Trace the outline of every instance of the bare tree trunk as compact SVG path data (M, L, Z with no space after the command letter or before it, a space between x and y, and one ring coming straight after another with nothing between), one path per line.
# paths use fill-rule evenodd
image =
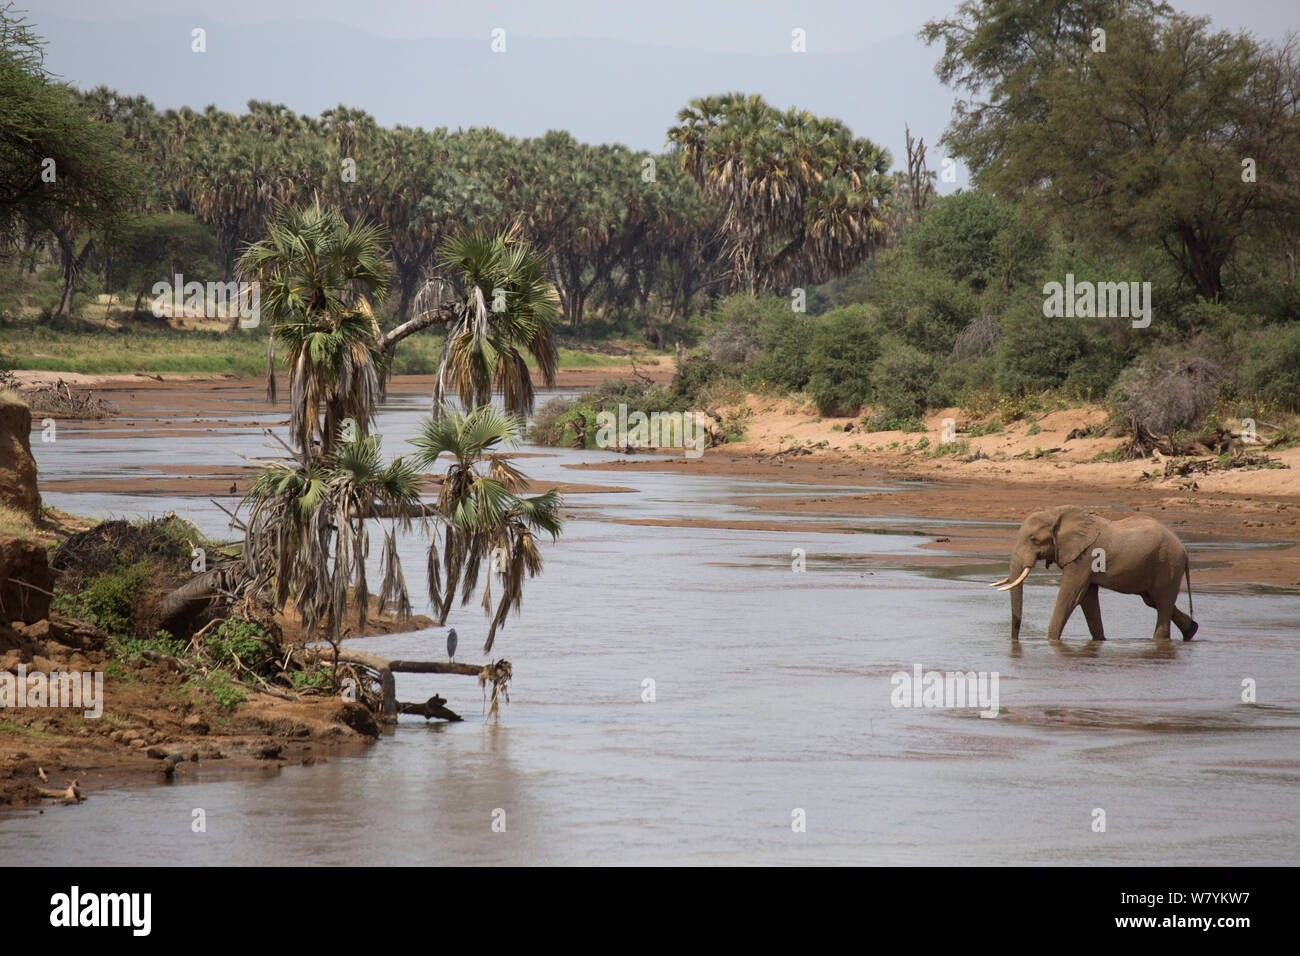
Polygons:
M71 318L76 285L93 248L94 240L89 238L79 255L75 251L75 243L71 234L62 234L58 238L64 285L59 307L55 314L58 318Z

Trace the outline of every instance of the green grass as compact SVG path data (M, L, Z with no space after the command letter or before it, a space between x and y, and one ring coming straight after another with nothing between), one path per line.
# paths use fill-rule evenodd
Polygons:
M7 721L0 721L0 733L15 733L34 738L46 740L53 739L57 739L59 735L54 734L34 728L24 726Z
M1122 448L1117 448L1109 451L1099 452L1090 460L1094 462L1119 462L1124 460L1124 453Z
M223 670L217 669L209 672L206 677L190 679L184 686L195 690L206 691L215 703L227 711L233 711L247 700L247 694L236 678Z
M88 327L83 330L53 329L37 325L0 327L0 366L51 372L74 372L92 374L162 373L204 375L228 374L242 378L265 375L267 335L263 329L228 334L219 332L145 329L127 330ZM444 339L440 335L418 334L402 341L395 352L395 374L434 374ZM561 368L601 367L627 363L627 357L565 347L557 349Z
M928 457L935 458L947 456L965 456L970 454L970 447L968 442L964 440L945 443L935 445L928 455ZM920 446L918 443L918 450Z

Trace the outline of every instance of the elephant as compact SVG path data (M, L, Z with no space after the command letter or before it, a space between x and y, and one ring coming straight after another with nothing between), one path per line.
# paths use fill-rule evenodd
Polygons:
M1175 534L1160 522L1142 515L1112 521L1075 506L1063 506L1030 514L1021 525L1006 578L989 586L1011 591L1012 642L1019 641L1023 595L1023 582L1038 559L1061 568L1059 592L1047 633L1050 641L1059 641L1063 629L1075 607L1081 605L1093 641L1105 640L1098 596L1101 586L1120 593L1140 595L1146 604L1158 612L1154 640L1168 641L1171 621L1178 627L1185 642L1191 640L1200 626L1192 619L1192 595L1187 551ZM1185 614L1175 606L1184 576L1188 584L1189 613Z

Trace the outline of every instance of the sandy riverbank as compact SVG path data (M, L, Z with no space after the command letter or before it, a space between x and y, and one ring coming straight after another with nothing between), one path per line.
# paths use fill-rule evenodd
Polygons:
M663 471L781 481L810 485L808 496L752 499L754 510L846 518L845 526L869 531L874 524L933 538L927 548L952 554L934 555L931 564L969 564L971 559L1004 561L1017 524L1033 510L1071 502L1116 517L1143 511L1165 522L1193 546L1194 583L1208 585L1258 585L1300 590L1300 448L1266 452L1281 468L1239 469L1171 479L1145 477L1163 466L1161 460L1095 461L1096 456L1121 446L1123 439L1103 437L1069 438L1071 432L1104 422L1105 412L1096 406L1060 410L1014 422L993 435L971 436L958 431L954 439L967 445L967 452L933 457L930 450L940 442L946 418L958 429L972 425L958 409L940 410L924 419L925 432L863 432L856 418L827 418L794 403L749 396L745 441L709 450L701 459L638 460L634 456L608 465L574 466L619 472ZM777 530L811 534L827 528L819 522L755 520L720 522L715 526ZM1245 546L1200 560L1195 556L1196 541L1238 540ZM818 495L817 485L864 487L862 495ZM898 563L903 557L885 555L873 560ZM1051 454L1036 458L1018 457L1049 449Z

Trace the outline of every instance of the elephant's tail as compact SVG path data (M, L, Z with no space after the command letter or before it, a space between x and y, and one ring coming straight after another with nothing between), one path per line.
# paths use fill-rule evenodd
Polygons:
M1190 581L1190 559L1185 556L1185 575L1187 586L1189 602L1189 617L1194 617L1194 609L1192 599L1192 589Z

